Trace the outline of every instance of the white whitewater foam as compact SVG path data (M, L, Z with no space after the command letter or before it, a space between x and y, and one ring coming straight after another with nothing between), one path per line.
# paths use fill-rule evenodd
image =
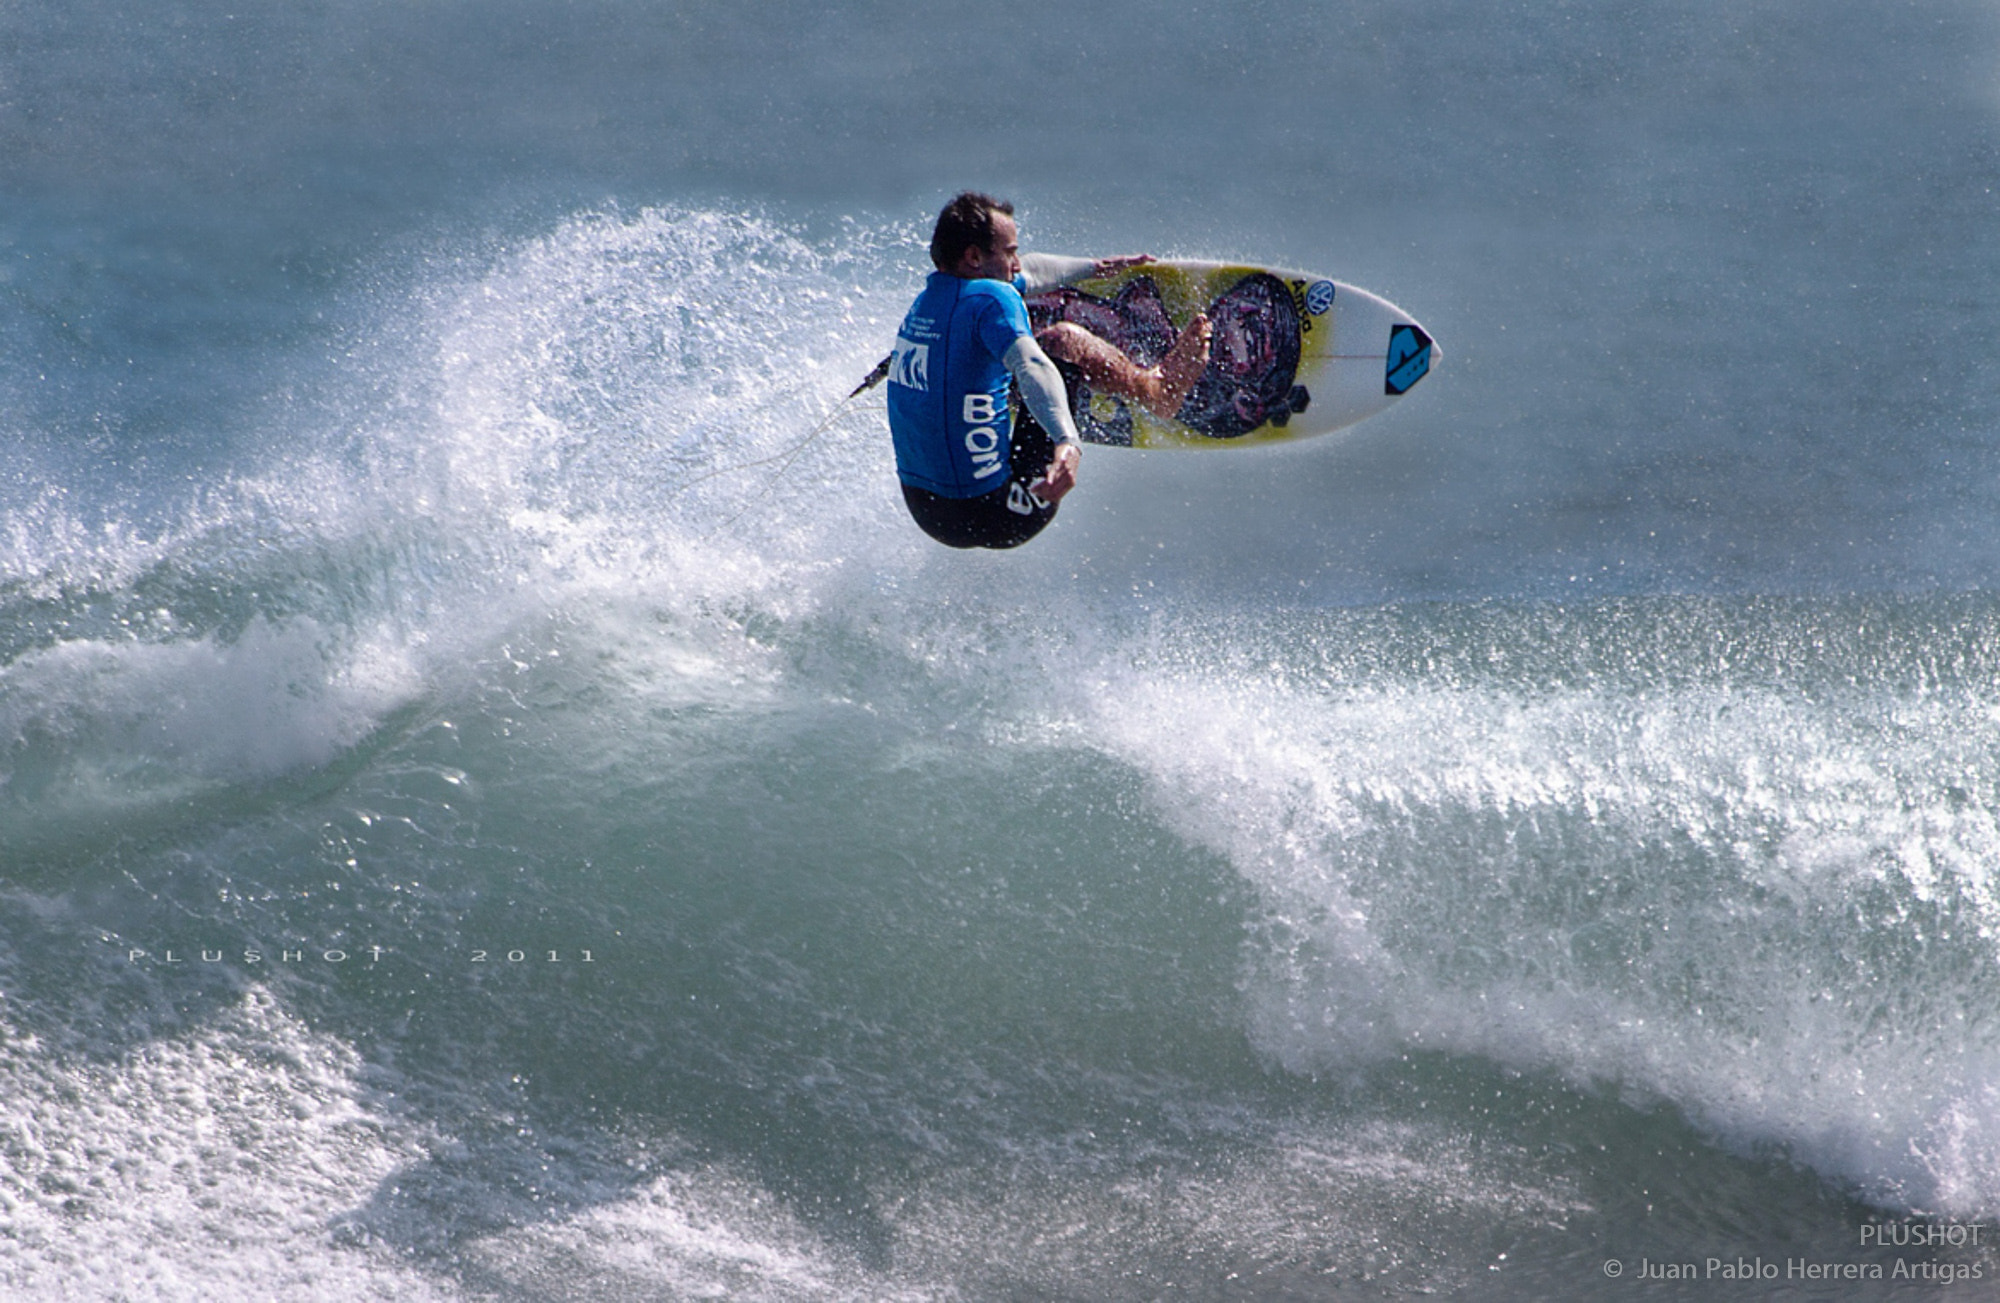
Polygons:
M764 219L711 212L649 209L634 215L583 213L467 272L444 273L413 297L376 306L383 343L354 360L362 396L272 434L252 466L188 497L166 525L144 534L128 522L87 525L57 484L0 517L0 538L14 539L0 566L27 618L59 631L0 666L0 768L59 775L69 788L39 794L40 806L144 804L203 784L251 781L325 764L411 701L463 686L464 667L503 659L555 613L638 600L688 636L684 667L696 678L713 672L717 637L739 636L746 618L794 622L844 586L843 568L923 565L930 547L902 517L879 403L837 407L893 329L888 300L857 285L877 237L858 230L846 251L829 255ZM106 630L68 608L134 608ZM147 606L136 597L143 582L179 594ZM213 605L200 621L170 606L185 599Z
M234 640L206 637L188 641L70 641L27 653L0 671L0 754L39 741L59 743L75 766L111 778L151 769L154 783L251 780L326 761L367 734L380 718L415 692L422 676L407 648L385 638L341 647L332 633L307 617L280 624L257 618ZM85 778L81 784L109 802L122 798Z
M15 1298L192 1300L450 1298L456 1295L390 1254L341 1242L335 1223L401 1165L420 1159L431 1139L361 1081L361 1063L347 1046L296 1021L265 991L255 989L204 1027L105 1059L54 1050L8 1029L0 1046L1 1115L0 1284Z
M2000 851L1996 812L1941 796L1938 781L1992 740L1991 714L1981 700L1850 702L1816 708L1768 694L1697 689L1634 696L1575 689L1522 697L1428 686L1309 690L1275 681L1152 672L1120 676L1093 706L1102 743L1153 776L1162 815L1191 839L1224 853L1261 892L1269 915L1249 958L1254 1039L1288 1070L1311 1073L1410 1046L1466 1052L1671 1101L1732 1144L1777 1145L1889 1206L1963 1214L2000 1208L2000 1046L1984 1028L2000 965L2000 905L1990 867Z

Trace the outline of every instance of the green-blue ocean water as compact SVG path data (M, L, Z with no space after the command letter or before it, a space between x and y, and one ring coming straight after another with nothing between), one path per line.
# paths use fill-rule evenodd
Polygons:
M0 28L0 1154L0 1285L20 1297L544 1299L1985 1298L2000 1200L2000 634L1990 229L2000 162L1994 21L1980 5L1291 7L983 12L613 4L16 6ZM918 286L930 213L967 184L1013 196L1030 248L1233 257L1318 268L1396 300L1439 336L1446 360L1407 402L1344 437L1215 455L1092 450L1055 527L1018 554L965 556L930 545L902 515L878 400L845 404Z

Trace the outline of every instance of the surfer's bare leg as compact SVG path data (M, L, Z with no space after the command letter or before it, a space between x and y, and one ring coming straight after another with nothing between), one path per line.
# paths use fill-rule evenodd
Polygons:
M1212 327L1206 316L1198 314L1181 330L1166 358L1154 367L1141 367L1115 346L1073 322L1060 322L1037 333L1036 340L1052 359L1076 365L1094 388L1136 401L1153 414L1172 420L1207 365Z

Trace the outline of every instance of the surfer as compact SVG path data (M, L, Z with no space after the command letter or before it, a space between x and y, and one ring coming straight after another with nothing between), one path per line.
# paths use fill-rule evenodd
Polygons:
M1206 316L1195 316L1157 365L1145 366L1075 322L1056 322L1038 333L1032 328L1022 295L1152 260L1148 254L1093 260L1020 253L1012 204L970 191L955 197L938 216L930 247L935 270L903 321L888 366L888 407L899 478L911 517L933 538L952 547L1013 548L1033 537L1052 520L1059 502L1075 485L1081 447L1058 362L1074 366L1091 385L1168 416L1178 410L1206 367L1211 329ZM1013 409L1016 390L1025 410Z

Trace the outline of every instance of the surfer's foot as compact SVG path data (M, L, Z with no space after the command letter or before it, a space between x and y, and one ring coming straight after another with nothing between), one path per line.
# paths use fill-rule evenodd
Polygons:
M1205 315L1197 314L1179 334L1167 357L1156 366L1143 371L1139 400L1152 413L1165 419L1173 419L1207 366L1213 325Z

